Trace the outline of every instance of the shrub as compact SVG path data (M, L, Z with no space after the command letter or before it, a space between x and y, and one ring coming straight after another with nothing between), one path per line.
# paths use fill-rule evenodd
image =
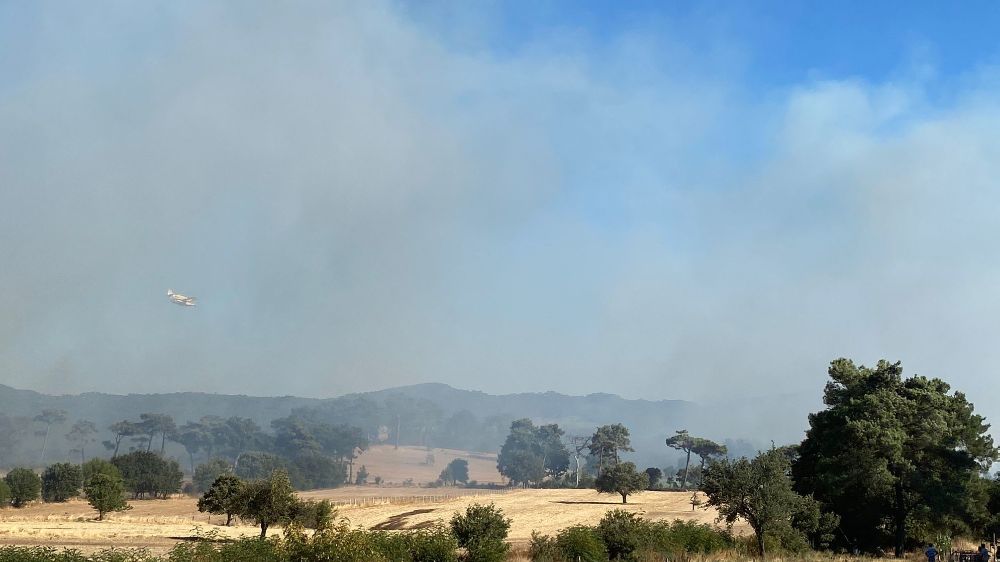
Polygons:
M643 535L647 529L644 521L635 514L621 509L608 511L598 524L597 531L603 542L611 559L630 559L633 553L643 545Z
M30 470L25 468L15 468L8 473L4 478L10 490L11 504L17 508L22 507L30 502L38 499L41 491L41 480L37 474Z
M511 523L511 519L505 517L502 511L493 504L487 505L473 504L468 507L464 514L455 514L450 523L451 529L458 542L459 546L466 548L467 552L466 559L470 562L498 562L504 560L509 550L509 545L505 542Z
M336 511L329 500L298 500L291 506L291 511L290 520L300 525L305 528L320 531L332 528Z
M572 526L559 532L555 540L560 553L568 560L576 562L599 562L607 559L607 551L601 537L594 528L585 526Z
M562 554L554 538L533 531L530 540L530 554L532 562L568 562Z
M99 473L94 475L87 483L83 489L88 502L98 513L98 520L103 520L106 513L124 511L130 509L125 499L125 488L121 479Z
M56 463L46 468L42 475L42 497L45 502L64 502L78 495L82 484L82 471L80 467L74 464L64 463Z

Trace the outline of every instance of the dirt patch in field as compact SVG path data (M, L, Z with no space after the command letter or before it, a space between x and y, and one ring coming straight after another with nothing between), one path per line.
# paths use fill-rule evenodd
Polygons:
M418 509L389 517L386 521L376 524L371 527L372 530L391 530L418 529L432 527L435 523L432 521L425 521L409 527L407 520L411 516L434 512L434 509Z

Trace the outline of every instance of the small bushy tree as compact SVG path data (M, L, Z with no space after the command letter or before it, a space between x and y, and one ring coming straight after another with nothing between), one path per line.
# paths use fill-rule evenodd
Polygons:
M68 463L56 463L46 468L42 475L42 497L45 502L64 502L78 495L82 484L82 471L80 466Z
M276 470L266 479L253 481L245 483L239 498L240 511L239 516L243 519L251 520L261 527L260 538L265 538L267 530L271 525L285 521L291 517L296 500L288 474L283 470Z
M227 473L217 477L204 494L198 501L197 506L199 511L215 514L226 514L226 526L230 526L233 516L241 512L241 500L245 498L242 493L244 484L240 478L232 474Z
M455 458L442 471L439 476L439 480L444 483L453 485L457 483L467 484L469 478L468 471L468 460Z
M511 519L505 517L503 511L492 504L487 505L473 504L468 507L464 513L455 513L450 522L450 527L460 546L466 548L468 553L467 560L471 562L499 562L505 560L510 546L505 542L511 525Z
M662 478L663 474L661 469L656 467L649 467L644 471L648 478L648 489L652 490L654 489L658 489L660 481Z
M633 462L621 462L604 469L595 481L595 486L598 491L604 493L617 493L621 495L623 504L627 503L627 496L645 490L648 486L648 475L644 472L638 472Z
M14 507L19 508L39 498L42 484L39 476L34 472L25 468L15 468L8 473L4 478L10 490L11 503Z
M125 486L120 477L115 477L102 473L98 473L89 479L83 490L88 502L98 513L98 520L103 520L106 513L124 511L131 509L125 498Z
M761 556L765 557L765 535L780 528L788 528L792 517L806 499L794 492L789 474L791 467L786 456L779 449L773 449L760 454L752 460L743 458L735 461L724 459L713 463L707 468L702 488L708 499L707 504L717 509L721 519L732 525L738 518L746 521L754 531Z

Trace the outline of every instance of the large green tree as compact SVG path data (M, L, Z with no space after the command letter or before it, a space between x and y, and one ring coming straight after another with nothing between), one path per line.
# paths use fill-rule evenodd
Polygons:
M42 497L45 502L65 502L78 495L83 482L82 470L79 465L67 463L56 463L47 467L42 474Z
M499 472L516 484L539 484L547 475L555 477L565 472L569 466L569 453L561 439L564 433L555 423L536 427L530 419L525 418L511 422L510 431L499 453L497 465Z
M142 498L148 495L155 498L165 498L180 490L183 475L177 462L172 459L167 460L155 453L143 451L135 451L115 458L111 461L119 470L127 490L133 494L133 498Z
M872 551L891 545L900 557L908 544L908 533L913 529L926 535L913 538L926 538L938 531L964 531L966 521L975 520L985 510L986 494L979 477L994 461L998 453L987 431L989 427L961 392L951 392L950 386L940 379L917 376L904 379L901 364L881 361L874 367L857 366L847 358L832 361L824 394L825 409L809 416L810 427L792 468L797 488L821 501L825 508L841 516L841 529L850 546Z

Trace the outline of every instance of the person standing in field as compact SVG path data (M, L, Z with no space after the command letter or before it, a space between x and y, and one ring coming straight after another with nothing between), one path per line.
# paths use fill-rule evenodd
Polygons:
M990 550L986 548L985 543L981 543L981 544L978 550L979 554L979 562L989 562L990 558Z
M933 544L929 544L927 549L925 550L925 554L929 562L936 562L936 559L938 552Z

